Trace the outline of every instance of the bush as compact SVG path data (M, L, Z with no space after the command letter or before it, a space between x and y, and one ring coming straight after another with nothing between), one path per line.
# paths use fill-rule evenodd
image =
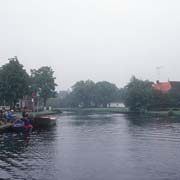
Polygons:
M174 114L175 113L171 110L168 111L168 116L173 116Z

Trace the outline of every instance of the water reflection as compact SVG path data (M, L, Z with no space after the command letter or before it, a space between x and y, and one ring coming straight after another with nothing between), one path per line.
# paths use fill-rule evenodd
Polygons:
M87 115L83 114L84 115L80 114L81 115L78 115L71 117L71 121L69 121L69 125L76 126L88 126L86 127L93 126L104 126L105 124L114 123L112 122L116 119L113 119L111 114L85 114Z
M41 179L41 174L35 174L33 173L37 171L37 168L42 167L46 160L47 160L52 157L50 152L53 152L55 138L56 128L48 128L46 129L37 129L30 135L11 133L5 133L0 135L0 171L1 177L0 179Z

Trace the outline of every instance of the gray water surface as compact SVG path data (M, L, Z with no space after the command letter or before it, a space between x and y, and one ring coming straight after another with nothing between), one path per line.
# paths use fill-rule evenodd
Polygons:
M162 119L137 117L118 114L93 114L85 115L65 114L58 117L57 126L52 128L35 130L30 137L8 133L0 134L0 179L19 180L96 180L176 180L180 179L180 120Z

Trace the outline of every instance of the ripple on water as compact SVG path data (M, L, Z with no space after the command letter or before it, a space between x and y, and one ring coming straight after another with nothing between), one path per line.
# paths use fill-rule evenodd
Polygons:
M60 117L56 127L48 129L36 129L30 137L8 133L0 135L0 174L2 179L11 179L22 180L27 179L42 180L71 180L69 179L78 180L97 180L101 179L106 180L117 180L121 179L132 180L147 180L151 179L155 180L168 179L174 180L180 177L179 169L180 167L180 123L176 123L164 121L149 120L133 117L133 118L118 114L112 115L100 115L96 114L92 115L66 115Z

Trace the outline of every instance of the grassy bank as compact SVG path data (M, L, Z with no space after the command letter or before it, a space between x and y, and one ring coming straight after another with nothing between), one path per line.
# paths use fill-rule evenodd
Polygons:
M49 110L37 112L30 112L29 114L34 117L44 116L49 115L53 115L62 113L62 111L61 111L57 109L58 110L50 110L52 111ZM17 115L15 116L20 118L22 116L22 112L18 112L14 114Z
M82 112L86 113L84 112L91 113L127 113L128 111L128 109L126 108L58 108L54 110L56 110L63 111L61 112L66 111L81 113L81 112L84 113Z
M161 117L180 117L180 110L171 110L167 111L149 111L144 114L154 116Z
M50 110L52 111L47 110L47 111L33 112L29 113L33 116L36 117L41 116L52 115L62 113L60 111L56 110Z
M83 113L114 113L131 114L139 114L138 112L134 112L128 111L128 108L58 108L54 110L65 112L66 111L70 112ZM170 111L166 110L168 111L147 111L143 113L140 113L141 115L157 117L180 117L180 110L168 110Z

